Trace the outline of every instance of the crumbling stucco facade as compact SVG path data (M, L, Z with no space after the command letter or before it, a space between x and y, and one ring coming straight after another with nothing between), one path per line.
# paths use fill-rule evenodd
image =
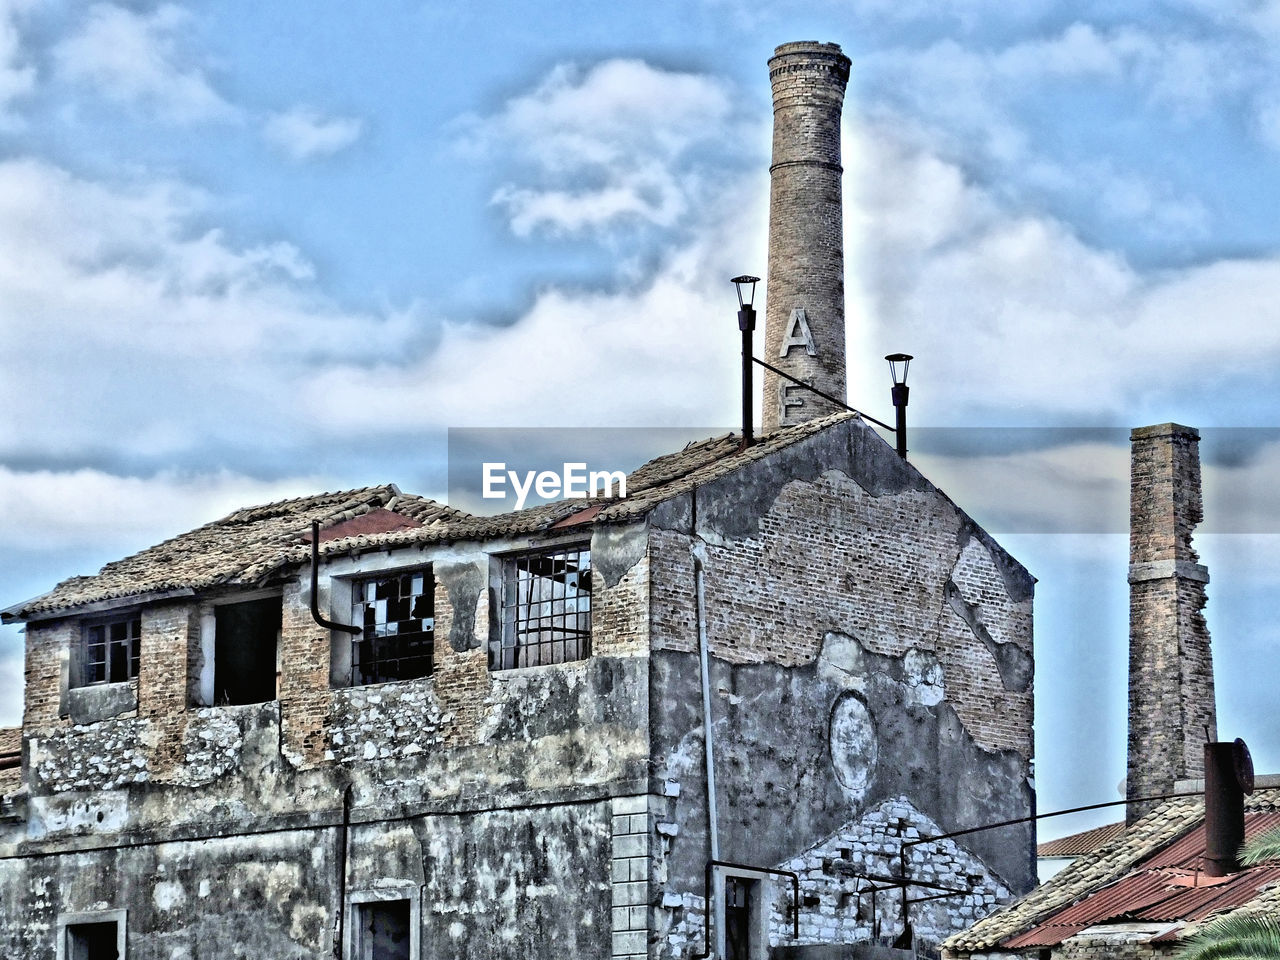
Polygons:
M270 957L631 958L688 958L703 951L709 830L698 636L707 642L720 860L798 875L800 903L783 876L737 869L752 910L739 921L714 904L713 947L724 956L726 931L738 921L754 958L772 945L815 943L854 943L901 933L900 897L881 892L873 911L864 875L898 874L965 893L909 907L918 942L931 945L1035 881L1033 834L1029 826L907 848L903 842L1032 812L1032 577L856 417L839 415L786 430L743 452L733 436L706 442L637 470L624 501L555 504L497 518L476 518L382 487L247 510L9 611L27 622L27 686L20 787L7 791L0 814L0 953L38 960L61 960L59 944L94 922L117 924L132 960ZM306 523L317 517L328 531L376 514L385 531L320 537L317 606L325 618L347 623L359 578L427 570L432 588L432 669L420 678L352 685L352 636L313 619ZM536 666L495 669L492 652L501 641L508 558L570 546L591 553L589 655ZM253 704L208 702L223 653L219 607L238 601L280 603L274 698ZM140 621L136 678L76 686L85 629L120 610ZM394 905L409 941L364 942L359 926L381 904ZM227 572L208 573L200 551L226 551ZM697 602L695 557L703 568L704 603Z

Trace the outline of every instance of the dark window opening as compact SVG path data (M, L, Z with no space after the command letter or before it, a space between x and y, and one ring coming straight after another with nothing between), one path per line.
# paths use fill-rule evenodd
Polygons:
M353 623L364 628L353 640L352 653L351 686L419 678L432 674L434 647L434 579L430 567L358 581L353 585Z
M82 634L81 667L78 686L121 682L138 677L139 662L140 618L134 617L86 626Z
M113 921L67 925L66 930L67 960L120 960L118 949L118 924Z
M411 960L411 915L409 899L401 900L373 901L356 904L357 942L353 960Z
M560 663L587 658L590 654L591 618L591 574L590 549L568 548L556 552L507 558L503 562L502 582L503 596L502 604L503 626L500 639L490 645L490 668L495 670Z
M215 652L214 675L215 703L232 705L261 703L277 699L278 656L277 649L282 622L282 602L278 596L265 599L215 606Z

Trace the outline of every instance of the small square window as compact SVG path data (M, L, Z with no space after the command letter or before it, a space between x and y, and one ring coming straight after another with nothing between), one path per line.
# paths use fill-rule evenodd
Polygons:
M123 910L104 910L85 913L63 914L57 918L55 960L124 960L127 948L125 938L127 912Z
M126 681L137 677L139 669L140 618L136 616L111 621L89 624L82 629L78 676L73 678L73 686L85 686Z
M410 901L406 899L374 900L354 904L356 926L353 960L411 960L412 954L412 914Z
M106 921L68 925L66 929L68 960L120 960L117 943L118 935L118 924L113 921Z
M353 585L352 623L362 628L362 632L353 637L350 682L352 686L424 677L432 674L434 658L434 601L435 583L431 568L427 567L356 581Z
M494 670L559 663L584 659L590 655L591 618L591 564L589 547L569 547L546 553L528 554L505 558L502 562L502 610L503 624L499 639L490 645L490 668Z

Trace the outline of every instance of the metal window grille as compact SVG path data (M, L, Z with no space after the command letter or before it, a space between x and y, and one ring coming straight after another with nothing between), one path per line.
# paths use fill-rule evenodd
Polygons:
M424 677L433 672L434 624L434 578L430 567L358 581L353 585L353 623L362 626L362 633L353 637L351 686Z
M588 658L590 654L591 617L591 569L589 548L570 548L551 553L532 554L508 558L503 563L503 627L500 640L490 646L490 668L501 669L559 663Z
M139 662L140 618L136 617L87 626L84 632L83 667L83 685L120 682L138 677Z

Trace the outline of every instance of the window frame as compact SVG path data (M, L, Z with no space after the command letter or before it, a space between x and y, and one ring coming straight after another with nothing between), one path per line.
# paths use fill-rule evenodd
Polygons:
M68 688L77 689L126 683L137 679L140 673L142 625L141 610L136 609L126 612L117 612L112 615L87 619L80 622L75 661L69 677ZM111 667L112 662L111 647L119 642L110 637L110 628L121 624L126 625L126 638L125 676L113 679ZM103 680L89 680L89 674L91 665L90 648L99 645L91 640L91 633L96 630L103 631L104 659L101 663L103 670Z
M115 922L117 931L116 947L119 960L124 960L127 955L127 908L65 913L58 914L56 922L56 960L71 960L69 938L72 927L93 924Z
M368 904L382 902L407 901L409 906L410 946L410 960L421 960L422 941L421 916L421 891L419 885L407 883L397 883L388 886L352 891L348 893L346 905L347 918L344 927L343 956L348 960L362 960L358 952L364 945L359 922L362 908Z
M435 607L436 580L432 563L358 573L345 579L349 592L349 612L352 625L360 628L360 633L351 635L346 685L352 688L387 683L412 681L433 676L435 671L436 614ZM367 585L384 583L421 574L423 581L421 593L409 596L424 599L427 605L425 616L413 617L416 605L411 598L408 620L421 620L424 628L416 633L425 639L424 651L412 655L390 656L376 656L380 641L389 646L401 635L398 629L395 634L386 633L369 638L365 635L368 628L366 615L370 601L366 591ZM379 667L383 664L397 663L418 659L426 659L426 670L413 676L383 676ZM375 655L372 659L374 679L361 679L362 665L360 646L368 641ZM406 618L399 618L397 624L406 622Z
M497 589L497 628L489 642L488 663L491 673L545 666L561 665L589 660L592 653L592 609L593 583L590 541L576 540L542 545L533 548L495 556ZM586 609L568 610L564 605L570 598L564 595L557 597L553 585L550 596L534 598L532 591L522 600L520 594L522 583L531 582L534 577L554 581L554 569L551 576L529 572L529 577L522 581L520 564L539 559L551 560L576 555L578 565L575 571L579 579L573 599L580 602L585 597ZM572 631L578 636L556 638L555 634ZM546 622L537 628L527 625L536 620ZM581 580L584 571L587 578L586 589L582 589ZM520 623L522 606L526 609L523 628ZM556 644L561 644L563 653L557 659ZM521 639L535 633L539 639ZM535 616L533 607L543 608ZM570 654L570 644L576 645Z

